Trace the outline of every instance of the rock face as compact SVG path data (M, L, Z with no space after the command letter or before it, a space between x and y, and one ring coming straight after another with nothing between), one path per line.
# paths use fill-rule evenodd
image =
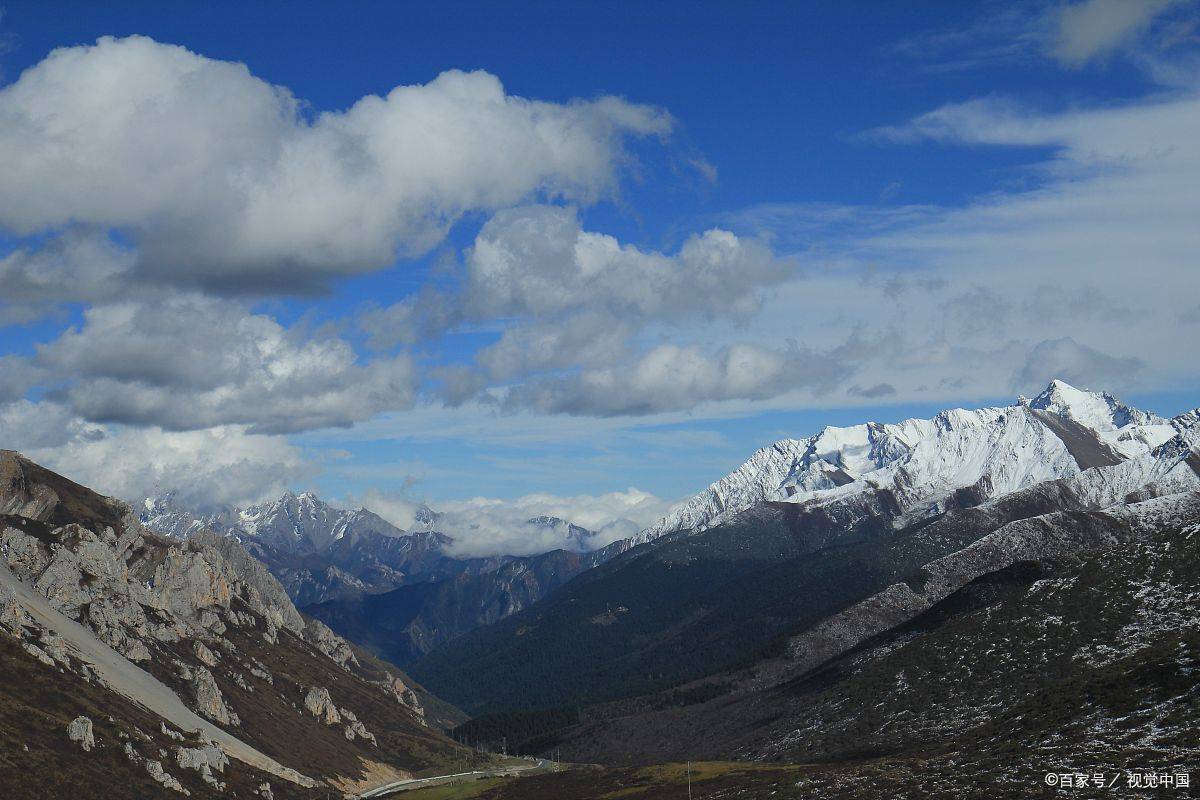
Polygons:
M190 796L191 792L184 787L176 778L165 771L160 761L146 758L140 755L131 743L127 741L124 746L124 753L127 759L134 764L144 765L146 771L154 780L165 788L178 792L186 796Z
M193 645L193 651L200 663L208 667L216 667L219 662L218 656L209 649L203 642L196 640Z
M91 751L95 744L92 721L87 716L79 716L70 722L67 728L68 737L71 741L79 743L82 749L86 752Z
M262 564L248 554L236 539L198 530L185 542L162 538L143 527L128 506L72 484L9 451L0 451L0 507L8 516L0 516L0 553L11 570L49 600L56 609L90 627L100 639L134 662L147 662L156 643L171 643L190 639L194 658L205 667L216 668L220 655L207 643L219 642L228 625L252 626L256 617L265 621L264 638L274 644L281 629L304 637L346 669L356 661L348 644L323 624L307 625L279 583ZM224 706L215 685L200 673L194 688L207 716L227 724L235 718ZM98 531L65 519L73 513L97 524ZM46 648L33 644L42 658L56 659ZM15 512L42 515L44 519L20 516Z
M147 760L146 765L146 769L152 778L167 788L190 796L190 792L183 787L175 777L165 772L160 762L156 760Z
M352 741L359 738L369 741L373 745L377 745L376 737L371 733L367 729L354 713L347 709L341 708L339 712L343 720L347 723L344 729L344 735L347 740Z
M358 664L357 660L351 648L346 641L336 634L326 625L318 620L312 620L306 627L303 635L305 640L313 644L319 650L340 666L346 667L351 664Z

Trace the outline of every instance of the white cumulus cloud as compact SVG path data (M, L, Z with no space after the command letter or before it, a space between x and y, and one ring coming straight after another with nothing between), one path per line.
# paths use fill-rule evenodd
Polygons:
M534 196L590 202L615 191L627 136L667 135L673 123L664 111L611 97L557 104L508 95L497 78L485 72L446 72L427 84L399 86L384 96L366 96L344 111L314 113L288 90L255 77L243 64L210 59L180 47L134 36L101 39L94 45L57 49L0 92L0 224L19 234L35 234L77 224L119 231L137 247L137 274L163 283L200 285L226 292L309 288L326 277L382 268L400 252L422 252L441 239L449 225L468 211L500 209Z

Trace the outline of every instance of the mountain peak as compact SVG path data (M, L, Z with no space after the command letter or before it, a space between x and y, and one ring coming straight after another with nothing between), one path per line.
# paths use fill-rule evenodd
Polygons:
M414 511L414 527L421 526L429 530L436 524L441 516L441 514L433 510L423 503Z
M1107 392L1094 392L1077 388L1059 379L1053 379L1045 390L1027 404L1030 408L1047 412L1077 422L1097 431L1113 431L1131 423L1144 424L1155 424L1166 422L1154 415L1129 406Z

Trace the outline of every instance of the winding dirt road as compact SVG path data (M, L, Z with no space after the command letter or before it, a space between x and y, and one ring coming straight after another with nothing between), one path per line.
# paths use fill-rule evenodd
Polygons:
M448 775L409 779L392 782L361 793L359 797L364 799L382 797L389 794L413 790L468 779L480 779L490 777L504 777L515 776L524 772L550 769L551 763L541 759L537 759L527 766L513 766L488 770L479 770Z

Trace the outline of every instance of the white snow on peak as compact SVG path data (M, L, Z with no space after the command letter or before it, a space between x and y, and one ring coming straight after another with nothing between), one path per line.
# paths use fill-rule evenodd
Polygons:
M1078 389L1056 378L1045 390L1029 403L1030 408L1047 411L1082 424L1096 431L1113 431L1134 423L1142 425L1170 423L1154 414L1130 407L1106 392L1094 392Z
M1093 392L1079 389L1059 380L1054 380L1040 395L1028 404L1030 408L1050 413L1082 425L1094 431L1103 442L1127 458L1135 458L1147 453L1173 436L1174 432L1171 422L1155 414L1128 406L1107 392Z
M339 540L364 534L376 534L386 537L402 536L405 532L365 509L347 510L325 502L311 492L297 494L288 491L277 500L244 508L228 507L210 514L193 513L175 504L169 495L163 498L147 498L142 504L145 510L140 514L141 522L151 529L182 538L203 527L244 541L254 539L284 551L303 553L323 551Z
M891 490L904 511L921 514L939 510L940 504L957 489L975 486L983 497L995 497L1041 481L1077 475L1082 470L1061 437L1032 411L1050 413L1088 429L1123 458L1142 458L1177 434L1171 421L1125 405L1109 394L1083 391L1057 379L1032 401L1024 400L1007 407L944 410L932 419L911 419L895 424L868 423L844 428L830 427L807 439L784 439L758 451L739 468L675 508L659 522L632 538L636 545L674 531L710 527L762 501L822 502L877 489Z

